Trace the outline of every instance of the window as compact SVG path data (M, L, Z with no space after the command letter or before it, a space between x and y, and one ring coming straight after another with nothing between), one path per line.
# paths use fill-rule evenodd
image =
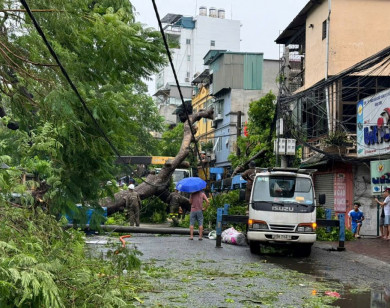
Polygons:
M326 110L326 105L325 92L318 90L312 93L300 101L301 107L302 117L301 115L302 123L303 133L305 133L307 138L312 138L319 137L327 133L327 121Z
M275 211L272 206L284 205L297 207L290 212L310 213L314 211L314 198L311 180L306 178L280 177L266 177L258 176L254 185L253 190L253 199L254 203L252 207L256 210Z
M220 100L215 102L215 114L216 116L219 115L223 116L224 110L224 100Z
M191 55L187 55L187 61L191 61Z
M324 40L327 36L327 20L325 20L322 24L322 40Z
M190 76L190 72L187 72L186 77L189 78Z
M210 46L215 47L215 40L211 40L210 45Z
M186 39L186 44L189 45L191 44L191 39Z

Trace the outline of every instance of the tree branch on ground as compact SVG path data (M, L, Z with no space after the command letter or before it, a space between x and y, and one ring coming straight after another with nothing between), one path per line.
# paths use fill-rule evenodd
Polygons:
M170 179L175 169L182 165L189 154L191 144L194 140L191 131L191 125L195 134L197 129L194 125L196 122L203 118L209 119L213 119L214 109L209 109L207 110L202 110L194 114L189 116L189 121L187 120L184 124L184 131L182 143L179 151L173 160L166 163L158 174L149 174L144 182L135 188L135 191L139 194L141 199L145 199L154 195L160 198L161 200L166 201L170 194L169 189L168 191ZM106 198L102 200L101 205L107 207L108 216L109 215L118 211L124 208L125 204L124 198L128 193L128 191L121 191L115 194L114 198Z

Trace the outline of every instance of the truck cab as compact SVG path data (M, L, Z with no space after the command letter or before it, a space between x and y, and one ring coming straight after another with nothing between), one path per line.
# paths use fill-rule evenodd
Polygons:
M260 245L272 245L276 246L285 245L290 245L294 250L294 255L305 256L309 256L311 252L311 247L316 239L316 203L312 179L310 173L315 171L310 170L287 168L274 168L256 172L253 184L249 206L249 213L247 237L251 252L254 253L260 253Z

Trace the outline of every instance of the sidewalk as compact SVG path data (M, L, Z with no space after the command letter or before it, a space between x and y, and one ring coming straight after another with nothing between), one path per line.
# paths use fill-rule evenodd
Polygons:
M367 238L362 237L352 241L345 242L346 250L355 253L359 254L379 260L390 264L390 240L384 240L380 238L371 238L373 237Z

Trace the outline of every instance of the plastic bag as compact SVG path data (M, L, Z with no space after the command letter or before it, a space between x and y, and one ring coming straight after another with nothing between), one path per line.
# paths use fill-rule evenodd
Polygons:
M230 244L239 245L246 245L245 235L242 233L236 230L232 227L231 228L224 230L221 235L222 239L222 242Z
M210 239L215 240L216 238L216 232L217 231L213 230L209 232L208 237Z

